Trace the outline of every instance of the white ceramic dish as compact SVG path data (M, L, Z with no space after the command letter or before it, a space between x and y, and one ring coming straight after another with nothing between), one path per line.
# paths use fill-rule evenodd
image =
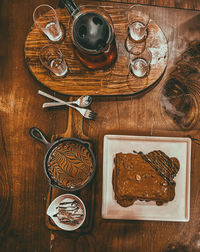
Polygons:
M52 201L47 210L47 215L49 215L58 227L59 227L64 230L68 231L72 231L77 229L84 223L86 215L86 210L84 204L80 198L72 194L63 194L59 196ZM83 216L80 221L76 224L68 224L60 222L58 216L57 218L58 211L58 207L60 203L64 204L66 207L66 201L68 206L68 207L72 208L72 205L74 209L75 208L77 207L72 204L69 202L73 202L76 201L80 209L73 211L75 214L79 214L83 215Z
M102 205L102 217L105 219L116 219L139 220L175 221L186 222L190 220L190 181L191 159L191 140L188 138L164 137L131 136L121 135L105 135L104 138L103 163L103 182ZM155 202L145 202L137 201L131 206L127 207L123 207L118 204L114 198L114 193L112 185L112 174L114 166L114 160L115 154L119 152L128 153L132 153L134 149L137 152L141 151L145 154L154 150L161 150L166 153L170 157L177 157L180 163L180 169L174 180L176 181L175 196L173 201L166 203L161 206L157 206Z

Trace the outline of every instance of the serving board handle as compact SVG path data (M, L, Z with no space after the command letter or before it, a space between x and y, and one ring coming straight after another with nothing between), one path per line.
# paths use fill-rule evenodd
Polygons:
M95 187L96 183L92 181L88 184L88 185L79 191L74 193L82 199L86 207L87 215L84 224L78 229L73 232L75 233L86 233L92 230L94 216L95 196ZM57 135L52 136L52 142L57 138L65 137L67 138L71 137L78 138L83 140L87 140L87 141L90 145L92 143L88 142L88 137L83 133L83 120L84 122L82 115L77 111L76 110L69 107L68 116L68 124L67 129L64 133ZM50 186L48 191L46 205L46 210L47 210L52 201L57 197L62 194L67 192L58 188ZM46 214L45 217L45 222L48 229L53 230L62 230L60 228L56 226L52 219ZM69 101L73 101L76 97L70 97Z
M71 137L78 138L83 140L87 140L89 139L88 136L85 135L83 131L83 117L79 112L74 109L69 107L68 114L68 124L67 128L65 132L58 135L56 135L52 138L56 139L54 138L67 137L65 138ZM69 101L74 101L72 100L77 98L70 97Z

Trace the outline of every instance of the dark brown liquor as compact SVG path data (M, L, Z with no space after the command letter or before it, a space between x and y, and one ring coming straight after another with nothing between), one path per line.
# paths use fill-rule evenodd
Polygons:
M116 61L117 57L117 50L115 38L114 38L107 51L99 53L100 54L89 54L79 50L75 47L74 46L75 53L78 58L87 68L92 69L98 69L105 68L103 69L110 67Z

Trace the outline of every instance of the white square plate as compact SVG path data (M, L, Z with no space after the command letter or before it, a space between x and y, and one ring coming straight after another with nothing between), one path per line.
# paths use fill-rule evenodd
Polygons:
M191 158L191 140L188 138L164 137L131 136L119 135L105 135L104 138L103 163L103 183L102 206L102 217L105 219L115 219L138 220L148 220L171 221L176 221L185 222L189 221L190 215L190 180ZM137 152L141 151L145 154L155 150L160 150L167 154L170 157L176 157L180 163L180 169L174 180L176 181L175 194L175 198L171 201L158 207L154 201L148 202L136 201L132 206L126 207L122 207L116 202L112 185L112 176L114 165L114 158L116 154L120 152L127 153L132 153L134 149Z

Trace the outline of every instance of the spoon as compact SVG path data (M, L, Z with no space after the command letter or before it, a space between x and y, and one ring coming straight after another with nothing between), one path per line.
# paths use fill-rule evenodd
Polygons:
M57 98L39 90L38 92L39 94L52 99L56 102L52 102L44 103L42 107L44 108L56 106L60 106L64 105L75 104L81 107L85 107L89 106L92 102L92 97L87 95L86 96L82 96L80 97L75 101L70 102L66 102Z

